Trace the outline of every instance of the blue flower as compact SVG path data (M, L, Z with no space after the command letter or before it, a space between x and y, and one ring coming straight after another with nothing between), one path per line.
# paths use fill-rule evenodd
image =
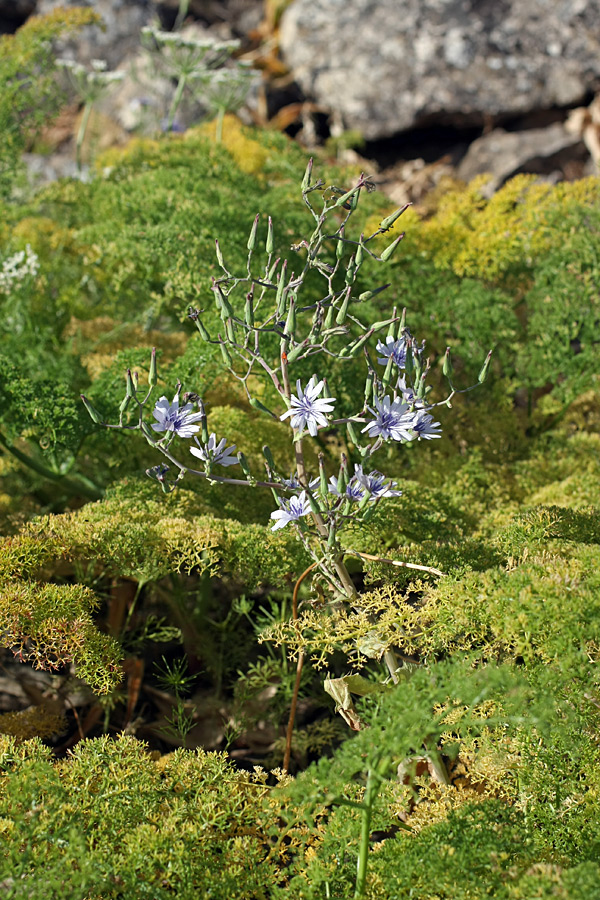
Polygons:
M198 447L191 447L189 452L207 463L217 464L223 466L230 466L238 463L237 457L232 455L236 449L236 444L230 447L226 447L227 440L223 437L217 446L215 433L212 433L207 444L202 446L195 438Z
M203 419L203 413L199 412L193 413L193 406L190 402L179 408L179 394L177 393L170 404L164 395L157 402L153 411L153 415L157 422L152 424L152 429L158 432L171 432L183 438L189 438L199 431L199 425L192 424Z
M414 413L410 412L408 404L404 403L399 399L390 400L390 396L385 395L382 402L377 397L375 401L376 411L369 407L369 411L376 417L361 430L369 432L369 437L380 437L385 440L391 439L398 442L414 440L415 435L413 430Z
M412 426L418 439L424 439L428 440L437 438L441 438L441 424L434 421L432 416L427 414L425 410L417 410L414 421Z
M366 491L368 491L372 500L403 495L401 491L395 490L397 482L392 481L386 482L384 475L376 470L372 471L368 475L364 473L361 465L355 465L355 475L353 479L357 481Z
M377 359L378 363L386 365L390 357L398 368L404 368L406 363L406 340L402 337L396 340L391 336L387 336L385 344L379 340L376 346L376 352L383 354Z
M329 492L339 497L345 497L345 498L359 503L365 495L364 489L358 482L355 477L351 478L343 492L340 492L338 478L331 476L329 483Z
M324 386L324 381L318 382L313 374L305 390L302 389L300 380L297 381L297 390L298 396L292 395L290 401L292 407L279 417L282 420L291 415L291 424L294 429L301 431L306 427L312 437L316 437L318 428L327 426L328 422L325 414L331 412L336 398L323 398L317 399Z
M310 503L307 496L306 491L302 491L298 496L293 496L288 499L278 498L281 508L271 513L270 518L276 521L270 530L274 531L280 529L286 526L289 522L296 521L311 512Z

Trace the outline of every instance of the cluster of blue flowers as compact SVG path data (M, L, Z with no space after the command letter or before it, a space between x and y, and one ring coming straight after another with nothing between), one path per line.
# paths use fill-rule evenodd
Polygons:
M426 406L406 384L406 376L399 376L394 396L375 397L373 406L365 409L374 417L364 425L362 432L379 441L405 442L414 440L440 438L441 427L428 412ZM190 448L190 453L203 461L206 466L220 465L225 467L239 463L235 445L228 447L224 437L218 443L214 432L202 444L196 436L205 417L205 411L195 412L191 401L181 406L178 391L171 402L163 395L156 404L153 413L155 420L152 429L157 432L164 432L166 437L193 438L195 445ZM299 436L306 431L315 438L319 429L327 426L336 401L334 397L321 396L325 388L325 382L313 375L304 389L299 379L296 383L296 394L290 397L290 408L280 416L280 421L290 417L290 425ZM377 469L367 474L361 465L355 465L354 474L349 480L333 476L329 480L327 490L334 502L366 503L401 495L394 482L388 482ZM282 487L289 489L303 488L299 494L286 498L278 497L280 508L270 515L274 522L273 531L282 528L290 522L297 521L311 512L310 493L320 486L320 478L313 479L305 489L294 474L289 480L282 480ZM404 336L397 339L390 337L377 343L378 363L386 365L391 361L400 370L406 367L408 341Z

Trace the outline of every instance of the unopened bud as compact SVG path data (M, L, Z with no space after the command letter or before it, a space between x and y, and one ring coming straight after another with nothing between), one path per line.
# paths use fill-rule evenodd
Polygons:
M103 424L103 420L101 415L84 395L80 395L82 401L85 407L93 422L97 424Z
M266 242L266 253L269 255L273 253L274 247L274 237L272 220L269 215L268 222L268 230Z
M127 397L135 398L136 388L132 374L130 369L127 369L125 377L126 379L126 385Z
M151 388L157 385L157 373L156 352L156 348L154 347L151 352L151 358L148 378L148 382Z
M264 445L262 449L263 454L265 459L268 466L271 471L275 471L275 464L273 456L271 451L268 445Z
M486 379L489 371L492 353L491 349L487 355L478 377L478 381L481 385Z
M445 377L450 378L453 373L453 369L451 360L450 355L450 349L451 348L447 347L444 357L442 370Z
M257 232L258 225L259 219L259 213L255 217L248 240L247 245L247 249L251 252L255 249Z
M356 250L355 259L357 268L361 266L364 258L364 234L361 234L358 246Z
M313 166L313 158L310 158L306 168L301 187L303 194L310 187L312 170Z
M278 420L278 416L269 409L259 400L255 397L251 397L249 401L250 405L254 408L269 415L274 419Z
M348 285L341 305L336 316L335 320L337 325L342 325L346 318L349 304L351 296L351 285Z
M381 261L385 262L389 260L395 251L397 247L406 234L402 232L394 241L383 250L380 256Z
M216 239L215 244L217 260L219 266L225 270L225 267L223 258L218 239Z
M386 231L390 229L396 221L411 204L409 203L403 207L398 209L394 212L382 220L379 227L381 231Z

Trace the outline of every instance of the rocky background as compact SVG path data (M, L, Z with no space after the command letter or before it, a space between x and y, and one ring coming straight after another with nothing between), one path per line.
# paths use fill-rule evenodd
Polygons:
M193 32L241 39L240 55L262 71L262 84L250 99L246 115L260 124L284 128L310 146L328 140L332 153L353 158L359 152L379 174L379 181L397 202L419 198L446 173L467 181L482 172L492 173L487 191L492 192L514 174L531 171L553 182L597 173L600 165L600 100L593 101L600 88L600 0L385 0L189 0L185 26ZM62 0L0 0L0 31L12 32L32 14L43 14L60 5L91 5L104 17L105 29L87 29L76 44L60 49L83 62L102 56L110 67L139 72L139 29L157 19L166 31L174 27L180 8L178 0ZM140 126L131 105L140 91L139 80L126 79L104 112L114 120L114 128L103 129L106 142L118 142ZM55 159L37 166L61 168ZM63 127L65 141L71 132L68 120ZM60 122L55 140L60 145Z

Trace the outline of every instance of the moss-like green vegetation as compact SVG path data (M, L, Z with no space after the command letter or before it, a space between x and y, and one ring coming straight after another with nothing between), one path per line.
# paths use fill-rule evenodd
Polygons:
M270 532L271 493L260 488L233 488L188 477L168 496L143 471L159 462L142 436L94 426L77 399L83 391L108 422L117 421L127 367L147 379L151 347L157 347L160 394L172 397L177 379L206 400L210 428L244 451L253 471L260 472L266 443L285 472L295 467L289 426L249 409L239 383L223 373L221 358L185 321L189 305L211 311L215 237L231 272L245 272L248 231L257 212L273 217L276 255L302 259L301 240L310 224L298 198L306 154L282 135L247 129L228 118L220 146L208 126L158 140L141 139L99 158L91 181L60 180L25 199L9 198L0 154L1 260L30 245L39 258L39 273L0 297L2 345L0 353L0 615L2 642L21 661L56 679L51 690L31 695L32 707L0 714L0 894L4 897L168 900L354 897L358 857L369 858L363 897L426 900L600 899L598 733L600 625L600 403L598 397L599 179L551 187L520 176L487 201L478 186L448 185L396 223L408 232L385 276L392 286L371 300L365 316L376 322L395 304L407 307L410 328L432 351L434 392L442 380L439 359L450 345L458 386L473 383L488 347L495 347L491 382L440 412L444 440L383 448L375 464L397 481L403 496L381 502L368 524L342 533L360 587L360 606L343 608L307 578L299 589L299 616L291 619L291 591L312 560L290 530ZM377 655L394 646L403 659L399 685L366 692L355 704L365 729L350 739L320 686L323 675L383 681ZM306 656L300 694L307 711L294 736L294 780L278 771L298 652ZM361 360L330 363L326 377L340 407L362 402ZM147 683L158 706L168 703L154 664L184 666L167 685L175 697L159 728L146 727L139 685ZM321 451L329 474L336 472L340 452L361 461L344 435L323 429L306 461L313 474ZM196 749L185 725L186 702L218 720L217 753ZM357 228L373 231L391 207L377 192L362 199ZM62 700L77 678L89 716L76 719ZM359 291L379 286L381 274L370 259L361 268ZM323 164L322 178L346 188L356 175ZM200 692L182 700L188 660ZM269 749L237 752L262 731ZM249 769L258 758L276 774L235 767L236 752ZM366 831L364 804L376 795ZM12 159L23 136L12 129ZM292 375L310 377L312 362ZM269 405L268 387L256 389Z

